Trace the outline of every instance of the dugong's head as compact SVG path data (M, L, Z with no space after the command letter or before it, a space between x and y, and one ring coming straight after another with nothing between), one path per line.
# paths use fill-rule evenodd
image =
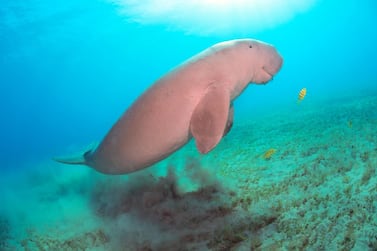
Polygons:
M283 63L283 59L277 51L272 45L257 40L251 39L239 39L230 41L229 46L237 59L237 63L242 65L242 67L239 65L239 69L245 69L244 75L245 74L246 81L252 82L258 84L264 84L271 80L275 74L279 71Z

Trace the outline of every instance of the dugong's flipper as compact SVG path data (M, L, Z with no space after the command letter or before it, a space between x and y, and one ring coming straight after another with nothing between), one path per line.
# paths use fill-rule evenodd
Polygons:
M224 132L223 137L227 135L231 129L233 125L234 112L234 108L232 103L229 109L228 116L228 118Z
M190 130L192 135L195 139L197 147L200 153L206 153L213 149L219 142L223 136L227 126L230 103L229 91L221 85L213 84L207 89L206 94L202 98L196 107L190 121Z

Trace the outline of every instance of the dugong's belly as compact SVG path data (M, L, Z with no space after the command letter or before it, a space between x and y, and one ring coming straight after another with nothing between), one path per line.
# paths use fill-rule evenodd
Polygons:
M191 116L201 96L198 94L204 91L205 86L201 86L197 81L195 86L189 85L193 82L182 79L176 79L177 83L171 84L172 79L164 80L156 84L139 98L123 115L112 128L95 151L92 157L92 163L99 166L123 173L135 171L149 166L158 161L163 159L184 145L190 138L190 122Z

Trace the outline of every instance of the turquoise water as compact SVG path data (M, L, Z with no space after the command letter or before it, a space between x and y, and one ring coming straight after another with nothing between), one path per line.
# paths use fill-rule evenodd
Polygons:
M257 20L248 16L249 7L228 10L228 15L202 11L224 21L225 25L215 22L205 26L200 18L201 10L189 13L189 7L148 18L133 9L132 1L90 0L51 2L42 0L4 1L0 5L0 109L2 117L0 128L1 145L0 206L0 250L377 250L377 180L376 176L377 160L377 5L373 0L351 1L316 1L299 11L293 12L286 1L285 12L273 11ZM245 37L255 38L274 45L284 59L283 67L270 83L262 86L250 85L234 103L235 115L233 128L214 150L205 155L199 155L193 141L165 160L145 170L124 176L105 176L83 166L65 166L52 161L53 156L77 152L100 140L124 111L147 88L157 79L184 60L218 42ZM156 7L155 0L136 5L138 11L149 6ZM297 104L298 93L304 87L308 89L305 98Z

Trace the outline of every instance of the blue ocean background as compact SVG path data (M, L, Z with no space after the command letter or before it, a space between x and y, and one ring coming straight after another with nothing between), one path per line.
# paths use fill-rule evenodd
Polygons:
M2 197L0 216L8 225L0 231L0 247L6 250L60 250L51 244L50 248L31 244L21 245L23 239L27 239L21 229L39 224L37 220L16 226L21 215L32 219L32 207L41 203L37 194L51 189L33 190L32 183L25 184L25 180L34 180L36 187L45 181L53 187L57 177L63 172L66 177L84 177L81 186L79 178L65 178L58 182L63 191L73 183L79 187L84 186L88 191L93 188L88 179L88 175L106 184L107 176L102 176L87 168L63 166L52 161L53 157L87 147L91 143L100 141L113 124L134 100L157 79L186 59L214 44L225 40L248 37L260 40L273 44L284 58L284 65L273 81L263 86L250 85L247 89L235 102L235 126L227 137L227 142L231 142L233 137L248 137L237 135L237 125L243 125L249 120L276 123L275 119L293 122L280 131L277 123L275 136L300 134L309 143L321 137L321 131L314 132L320 119L326 124L320 130L333 126L335 122L329 118L324 119L317 114L326 114L328 108L332 118L338 114L346 129L355 128L352 132L346 132L342 146L342 137L336 137L343 149L352 148L348 136L369 133L369 145L356 151L357 156L368 151L369 156L365 165L370 167L371 177L367 191L372 199L369 216L376 215L377 187L375 170L377 166L377 73L377 4L374 0L317 1L310 9L297 14L285 22L257 31L214 33L192 33L160 23L143 24L131 21L119 11L119 5L105 0L57 1L53 2L42 0L1 0L0 7L0 107L1 114L0 135L0 170L3 174ZM30 191L28 198L32 201L28 210L17 204L22 192L12 191L13 187ZM377 230L373 224L365 245L369 250L377 250ZM249 129L253 139L273 140L255 123ZM261 155L270 148L283 153L284 143L278 148L267 142L265 148L261 148L253 155ZM262 243L255 249L268 250L291 250L280 242L270 249ZM226 161L219 149L207 158L205 166L211 166L211 157ZM81 246L77 250L112 250L98 244L88 248ZM297 105L298 93L306 86L308 95ZM346 160L343 164L357 169L359 163ZM338 153L340 160L345 153L329 151L329 156L324 152L324 158ZM289 163L309 163L302 155L297 160ZM286 141L299 145L304 143L292 137ZM269 163L278 168L280 160L272 158ZM67 192L61 191L52 200L60 200ZM238 158L236 153L225 158L231 162ZM71 219L76 211L70 211L63 216ZM75 176L69 173L78 170L86 173ZM357 236L349 236L354 239L352 248L357 247ZM138 183L131 176L125 178L127 182ZM300 250L319 250L308 245ZM335 139L328 138L327 144L331 147ZM353 119L352 114L345 115L347 109L358 118ZM363 225L368 219L352 223ZM230 151L225 142L220 148ZM38 167L37 175L33 177L34 167ZM353 144L357 145L358 136L354 136ZM118 250L134 250L135 246ZM217 170L208 168L209 174ZM206 250L185 248L181 250ZM181 152L175 157L186 156ZM258 141L252 146L257 148ZM40 175L46 171L47 176ZM80 205L86 205L84 200ZM47 205L44 210L50 210Z

